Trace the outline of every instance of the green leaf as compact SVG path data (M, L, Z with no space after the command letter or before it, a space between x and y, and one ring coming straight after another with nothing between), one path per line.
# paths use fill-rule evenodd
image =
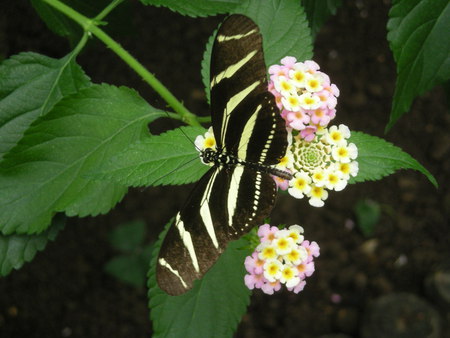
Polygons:
M148 134L147 124L165 114L148 105L136 92L124 87L119 88L106 85L94 85L61 100L50 113L36 121L27 131L17 147L11 150L0 165L0 229L5 235L13 232L26 233L36 233L44 230L50 222L52 215L55 211L65 211L69 215L94 215L107 212L120 200L126 191L125 187L105 181L93 181L84 176L103 164L104 160L111 157L129 144Z
M186 15L194 17L198 17L211 16L232 11L234 7L239 4L240 0L198 0L190 1L168 0L140 0L145 5L151 5L159 7L163 6L168 8L183 15Z
M0 66L0 159L17 144L30 124L40 116L47 114L62 97L75 93L81 89L90 85L89 79L75 62L72 53L61 59L55 59L35 53L22 53L5 60Z
M338 7L342 5L342 0L302 0L301 2L304 8L307 15L310 27L313 35L316 35L322 26L331 15L335 15Z
M263 1L257 0L249 0L243 2L240 6L235 8L232 13L237 13L245 15L251 18L259 26L263 39L263 45L265 61L267 66L278 64L283 57L288 56L294 56L300 61L312 58L312 39L305 12L298 1L267 0ZM209 89L210 59L214 38L210 37L203 57L202 66L202 76L206 91L206 95L209 102Z
M71 42L75 42L75 40L80 38L83 32L81 26L67 16L60 12L41 0L31 0L31 3L38 14L45 23L50 30L57 34L61 36L70 38ZM73 8L72 4L68 4L68 1L62 1L67 4Z
M376 202L368 199L369 200L361 200L357 202L354 209L356 216L357 220L357 224L360 229L365 237L371 236L374 232L375 226L379 222L381 211L380 205Z
M210 65L212 49L215 37L218 29L217 28L209 38L203 55L203 58L201 64L201 69L202 81L205 88L205 92L208 104L210 103Z
M408 154L404 152L398 147L380 138L362 133L352 131L349 141L355 144L358 148L358 154L357 161L359 165L359 171L356 177L350 179L350 183L363 182L369 180L378 180L393 173L398 170L403 169L412 169L423 173L436 188L438 186L437 182L431 173L418 162Z
M151 310L151 318L153 323L154 337L231 337L246 310L249 303L250 292L244 284L244 259L251 252L241 248L248 246L248 242L242 239L230 243L226 251L200 281L196 282L193 289L180 296L169 296L157 287L155 272L157 257L162 240L170 225L170 221L156 245L149 273L148 285L149 289L149 306Z
M105 271L119 280L128 284L135 287L145 287L146 275L149 263L150 257L148 255L146 260L140 255L122 255L115 257L106 263L105 268L104 266Z
M449 37L450 27L450 5L448 0L396 0L389 13L390 19L387 26L389 32L387 36L396 62L398 75L391 114L386 130L390 129L394 124L410 107L414 98L450 78L450 41Z
M313 55L311 31L309 29L306 15L299 1L289 0L267 0L262 2L258 0L243 1L242 5L233 12L245 15L253 19L260 29L263 37L263 46L266 65L271 65L279 62L284 56L294 56L300 61L311 59Z
M74 45L81 38L83 31L82 27L77 23L61 12L41 0L31 0L32 5L50 30L59 35L68 38L71 44ZM132 24L129 19L131 14L129 2L120 3L120 9L109 13L106 18L107 24L101 28L110 33L112 32L117 33L115 35L122 33L130 28ZM63 0L61 1L76 11L89 18L94 18L107 6L113 1L109 0Z
M183 127L181 132L180 129L172 130L160 135L149 137L132 144L119 153L101 167L98 172L92 174L93 177L111 180L129 186L170 185L191 183L196 181L210 168L201 163L198 152L195 148L193 141L197 135L204 134L205 129L196 127Z
M25 262L30 262L35 256L38 251L42 251L46 246L49 241L53 241L59 232L64 228L65 220L60 214L53 221L51 226L44 232L38 235L20 235L16 234L8 235L4 235L0 234L0 276L6 276L14 269L20 269Z
M137 249L141 245L145 238L146 230L146 224L141 220L118 225L109 235L109 240L113 247L124 252L130 251L131 252Z

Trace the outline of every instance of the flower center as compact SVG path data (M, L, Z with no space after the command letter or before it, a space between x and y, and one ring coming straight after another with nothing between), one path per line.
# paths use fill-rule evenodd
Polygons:
M328 149L321 143L312 142L308 142L301 140L296 140L292 146L292 151L294 155L294 166L297 171L304 170L302 171L311 172L318 168L325 168L329 159Z

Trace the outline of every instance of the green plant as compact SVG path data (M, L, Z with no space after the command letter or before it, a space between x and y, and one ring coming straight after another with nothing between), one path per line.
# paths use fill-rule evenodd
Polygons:
M0 253L1 275L5 276L32 259L37 250L42 250L48 240L53 240L63 226L53 217L57 213L81 217L106 213L122 198L130 186L181 184L197 181L207 169L198 161L183 165L198 154L186 136L193 138L205 131L201 124L209 121L190 112L146 69L102 29L108 14L123 1L113 1L92 19L73 9L70 1L33 0L34 6L51 29L77 43L68 55L58 60L35 53L22 53L6 59L0 67ZM242 240L231 246L193 292L177 298L165 295L157 288L153 272L149 274L150 302L156 335L176 334L231 335L245 310L251 294L241 282L245 272L241 263L250 250L243 250L247 242ZM450 74L448 43L441 42L449 28L449 5L443 0L394 1L388 24L389 39L398 67L398 79L388 130L408 110L414 97L447 80ZM322 6L314 6L314 1L269 0L263 4L259 1L144 1L142 5L163 5L184 15L203 16L225 13L241 13L253 18L260 28L266 43L266 65L277 63L284 56L291 55L300 60L312 59L312 37L308 25L315 31L338 6L339 1L321 1ZM166 101L173 111L165 112L154 108L130 88L93 84L75 60L92 36L98 38L136 72ZM350 183L380 179L400 169L413 169L422 172L437 187L434 177L412 157L382 139L359 132L353 132L350 140L358 146L359 174ZM189 125L157 136L148 133L146 125L166 116L183 122ZM212 43L210 38L202 65L202 72L207 96L209 92L209 59ZM277 35L269 34L273 23L291 22L289 26L281 25ZM224 287L217 291L217 278L226 275L228 280ZM167 175L175 168L179 168L176 175ZM193 309L193 303L202 305ZM170 316L164 309L171 309Z

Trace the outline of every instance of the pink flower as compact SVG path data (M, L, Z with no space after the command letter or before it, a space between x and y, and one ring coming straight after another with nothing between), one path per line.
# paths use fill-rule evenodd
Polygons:
M330 121L330 117L326 112L325 110L318 108L320 109L316 109L311 112L311 121L312 123L317 125L326 126Z
M278 109L282 110L283 107L282 104L281 100L282 98L281 94L276 90L274 86L274 82L273 81L269 81L268 87L268 91L273 94L273 95L275 99L275 103L277 104Z
M313 259L313 257L319 257L320 253L320 248L316 242L315 241L311 242L309 242L308 240L304 240L301 245L305 248L308 254L308 257L307 262L311 262Z
M332 94L328 91L324 89L320 91L315 94L320 98L321 104L320 108L327 108L329 99Z
M273 84L278 81L279 77L288 77L289 69L289 67L278 65L273 65L269 67L270 81Z
M315 131L316 133L317 127L315 126L307 126L305 129L301 130L300 135L305 141L309 142L313 140L315 136Z
M304 279L312 275L314 271L314 261L308 261L309 254L318 256L318 247L316 243L305 241L307 243L302 246L303 238L303 228L298 225L293 225L285 229L280 230L276 227L269 224L264 224L259 227L258 232L260 239L260 243L255 249L251 256L246 257L245 262L245 267L248 273L244 277L245 285L251 290L256 289L260 289L265 293L271 295L280 290L283 283L288 290L298 293L304 289L305 283ZM292 255L293 251L298 254ZM312 250L308 252L307 248Z
M304 289L305 285L306 285L306 281L302 280L294 287L288 288L288 290L294 292L296 294L297 294Z
M339 97L340 93L340 92L338 88L335 84L331 84L329 88L325 88L328 90L336 97Z
M249 274L244 276L245 285L251 290L255 288L260 288L264 285L265 281L263 274Z
M273 226L272 227L268 224L263 224L258 230L258 235L260 238L261 243L264 242L268 241L272 241L275 237L275 233L279 231L279 230L277 227Z
M289 69L293 68L294 65L297 61L295 57L287 56L280 60L281 64L289 68Z
M331 95L327 98L326 102L327 108L332 109L334 109L336 107L337 103L337 98L335 96Z
M307 263L305 262L297 266L297 270L299 271L299 277L302 279L309 277L314 273L315 269L315 267L314 262L311 261Z
M246 270L251 274L259 274L263 273L263 266L265 262L264 261L259 259L258 257L258 253L257 252L253 252L252 256L247 256L244 263Z
M286 56L280 61L281 65L272 65L269 69L270 77L269 90L275 97L275 101L278 108L282 111L281 115L285 119L287 128L292 128L301 132L300 137L309 142L313 140L317 131L317 127L326 127L336 114L337 98L340 94L337 86L331 83L329 76L325 73L319 71L320 67L316 62L309 60L302 62L297 62L296 57Z
M274 282L267 282L263 284L261 288L264 293L271 295L275 292L281 289L281 284L278 280Z
M284 191L288 189L289 187L289 180L281 178L281 177L276 176L272 176L275 181L276 184L278 188Z
M330 80L329 76L325 73L318 71L317 70L316 74L320 79L323 87L327 87L330 86Z
M330 118L330 120L334 119L334 118L336 115L336 109L328 109L327 113Z
M268 74L279 76L284 75L282 76L287 76L287 70L285 66L277 65L272 65L271 67L270 65L268 72L270 73Z
M311 60L306 60L304 63L306 67L313 71L316 71L320 69L320 66L315 62Z
M310 121L310 116L300 109L299 111L295 112L288 112L286 115L286 119L288 123L288 125L294 129L299 130L303 130Z

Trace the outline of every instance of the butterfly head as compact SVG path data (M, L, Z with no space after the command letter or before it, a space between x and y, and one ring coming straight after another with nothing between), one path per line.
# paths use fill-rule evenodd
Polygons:
M211 148L205 148L205 149L201 151L201 156L203 163L208 164L213 164L217 162L218 156L219 155L217 151Z

